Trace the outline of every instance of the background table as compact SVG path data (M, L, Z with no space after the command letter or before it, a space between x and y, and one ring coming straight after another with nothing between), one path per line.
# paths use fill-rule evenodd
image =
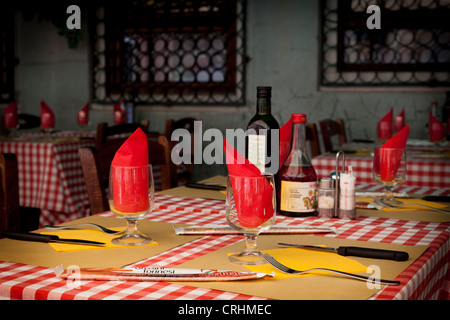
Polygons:
M401 286L387 286L370 299L428 299L447 298L448 291L442 290L446 283L449 268L450 224L446 223L402 220L368 216L360 216L355 220L325 219L312 218L298 219L278 216L277 225L293 225L335 227L338 233L325 235L326 237L409 245L427 245L430 247L395 279L401 281ZM265 299L263 298L236 293L165 282L85 281L80 289L71 289L66 286L66 281L56 278L51 268L40 267L12 262L0 262L0 294L4 297L14 299L183 299L205 300L212 299L224 300ZM225 224L225 205L223 201L165 195L157 195L155 209L147 219L176 224L183 224L187 223L199 225L212 224ZM242 240L241 235L208 235L191 241L133 264L137 267L155 266L160 267L175 267L183 263ZM112 217L113 213L107 212L99 216Z
M19 193L21 206L41 209L40 225L55 224L76 219L89 215L89 205L85 183L77 148L94 145L93 140L81 140L76 137L21 137L23 138L0 140L0 153L13 153L17 155L19 174Z
M443 154L435 153L420 153L423 148L415 147L411 147L407 149L407 175L406 180L402 185L406 186L425 187L450 188L450 159ZM363 155L348 153L345 154L345 161L346 167L351 166L356 176L356 180L358 184L374 183L372 173L373 159L367 150ZM328 177L332 172L336 171L336 154L327 153L313 158L312 164L316 171L318 177ZM360 145L361 148L369 149L374 148L366 145ZM354 145L345 145L349 148L358 148ZM339 165L339 170L341 170L342 160Z

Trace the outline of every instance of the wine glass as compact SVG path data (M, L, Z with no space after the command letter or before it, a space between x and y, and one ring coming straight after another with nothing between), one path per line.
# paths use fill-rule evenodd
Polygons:
M275 221L276 204L275 195L275 183L273 174L264 174L263 176L255 177L246 177L229 175L227 180L226 203L226 216L228 224L233 228L243 233L245 236L246 247L244 252L232 255L228 258L233 263L249 265L255 265L267 263L257 248L256 240L259 233L272 227Z
M132 167L114 166L112 165L110 169L109 188L108 197L110 208L117 216L127 219L127 228L124 234L120 237L112 239L112 243L119 245L132 246L142 245L151 243L153 240L149 237L141 233L138 229L138 221L153 210L154 202L154 187L152 167L151 165Z
M393 188L397 185L403 183L406 179L406 156L404 148L382 148L375 149L373 161L373 178L378 183L384 185L385 189L385 194L382 198L383 201L392 204L401 204L401 202L393 198Z

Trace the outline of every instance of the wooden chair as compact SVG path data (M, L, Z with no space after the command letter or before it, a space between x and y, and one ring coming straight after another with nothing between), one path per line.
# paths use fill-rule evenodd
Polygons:
M306 123L306 139L308 143L309 141L310 157L312 158L317 156L320 155L321 151L320 150L320 146L318 132L316 124L312 123L308 123L307 125Z
M89 199L91 214L97 214L109 210L109 205L107 199L106 189L109 181L109 171L110 165L116 151L126 139L125 137L121 143L110 144L107 149L104 148L98 151L93 147L83 147L78 150L81 162ZM160 135L156 141L149 140L149 163L153 165L159 165L161 174L161 190L170 188L170 160L169 145L166 137Z
M177 120L170 119L166 121L165 134L169 142L170 150L171 152L176 143L171 141L171 136L174 130L182 128L187 130L191 135L191 164L183 164L186 168L186 170L182 172L178 173L177 170L177 166L171 161L171 186L174 187L182 183L186 183L191 182L193 178L194 168L194 144L193 142L195 138L194 133L194 122L202 120L190 117L188 117Z
M130 134L134 132L138 127L142 129L144 133L148 133L149 124L149 120L144 120L139 123L126 124L122 124L110 126L105 122L100 123L97 125L95 145L96 149L100 150L101 146L105 143L107 139L113 136L118 135Z
M347 142L347 138L346 136L344 123L342 119L330 120L332 119L326 119L319 122L321 130L324 146L325 152L334 152L332 140L332 136L337 136L338 140L339 147L343 146Z
M15 154L0 154L0 231L7 230L20 231L20 214L19 195L18 172L17 158Z

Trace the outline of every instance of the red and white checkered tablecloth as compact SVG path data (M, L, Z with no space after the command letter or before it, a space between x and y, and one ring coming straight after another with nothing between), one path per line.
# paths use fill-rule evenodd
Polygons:
M450 188L450 159L413 159L407 159L407 172L406 181L401 185L410 186L429 187ZM345 161L346 167L352 166L354 172L358 183L373 183L374 181L372 174L372 158L369 156L359 156L347 155ZM331 173L336 171L336 156L325 154L312 158L312 164L319 178L322 177L328 177ZM342 162L339 165L339 170L341 170Z
M293 225L335 227L338 233L320 236L408 245L429 245L429 249L395 279L401 282L401 286L387 286L370 299L447 299L449 291L447 286L449 270L450 224L400 220L374 217L359 217L354 220L326 219L313 218L297 219L278 216L276 225ZM212 299L229 300L266 299L235 293L162 282L83 281L80 289L70 289L65 281L55 277L52 269L8 262L0 262L0 296L15 299L159 299L166 300L181 299L208 300ZM188 223L200 225L211 224L225 224L225 205L223 201L186 198L163 195L157 195L156 200L157 206L147 219L176 224ZM139 267L153 266L166 267L175 267L182 263L237 242L244 238L239 235L212 235L202 237L132 265ZM108 212L100 216L114 216Z
M89 215L89 205L85 183L77 148L93 145L93 141L86 140L62 141L56 140L54 141L1 141L0 146L0 153L15 153L18 161L20 206L40 208L41 212L40 225L59 223L63 221L69 221Z

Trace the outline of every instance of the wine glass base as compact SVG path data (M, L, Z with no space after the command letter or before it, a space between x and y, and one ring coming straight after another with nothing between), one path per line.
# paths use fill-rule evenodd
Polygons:
M383 196L382 198L381 196L381 200L386 203L388 204L397 205L403 205L403 202L400 201L395 199L396 198Z
M146 236L142 234L135 234L137 233L131 234L127 234L127 233L122 236L117 238L112 239L111 242L116 245L127 246L137 246L149 244L153 242L151 238Z
M267 262L263 257L261 252L257 251L253 251L251 252L243 252L238 254L234 254L230 256L229 257L229 261L233 263L244 265L258 265L267 264Z

